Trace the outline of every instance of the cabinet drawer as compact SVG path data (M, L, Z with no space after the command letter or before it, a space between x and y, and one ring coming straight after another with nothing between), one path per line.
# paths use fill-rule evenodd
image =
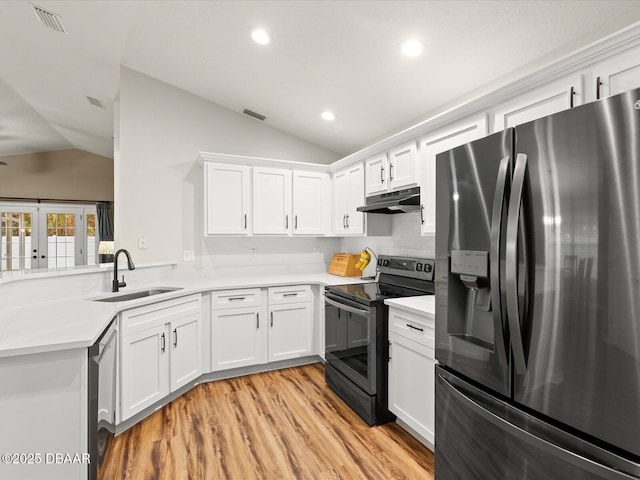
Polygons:
M293 286L270 287L268 290L268 297L269 305L285 304L292 303L309 302L311 299L311 290L309 285L299 285Z
M220 291L212 291L212 301L211 299L212 309L214 310L244 307L259 306L260 304L260 288L255 289L228 290Z
M122 337L164 324L169 323L178 318L201 313L201 295L198 294L155 303L125 311L121 313Z
M432 349L435 349L435 321L433 316L428 314L422 315L391 307L389 310L389 331L410 339Z

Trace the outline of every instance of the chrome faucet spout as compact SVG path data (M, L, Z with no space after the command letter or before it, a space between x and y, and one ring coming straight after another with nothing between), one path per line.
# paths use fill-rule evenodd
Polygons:
M125 287L124 276L122 281L118 281L118 257L120 253L124 253L127 259L128 270L132 270L136 268L132 260L129 252L125 249L118 249L114 255L114 276L112 284L112 292L118 292L120 288Z

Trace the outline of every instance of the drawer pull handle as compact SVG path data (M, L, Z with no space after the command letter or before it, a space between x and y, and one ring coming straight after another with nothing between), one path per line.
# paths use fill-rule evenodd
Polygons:
M270 326L273 327L273 312L270 312Z
M298 295L298 293L296 292L292 293L287 293L283 294L283 297L294 297Z
M165 339L165 333L162 333L161 336L161 353L164 353L166 348Z
M417 330L421 332L424 332L424 329L422 328L416 327L412 325L407 323L406 326L412 329Z
M259 329L259 313L256 313L256 329Z
M177 336L177 329L174 329L173 332L174 336L174 340L173 345L175 349L177 346L178 337Z
M242 296L243 297L229 297L228 301L241 301L245 300L246 297Z

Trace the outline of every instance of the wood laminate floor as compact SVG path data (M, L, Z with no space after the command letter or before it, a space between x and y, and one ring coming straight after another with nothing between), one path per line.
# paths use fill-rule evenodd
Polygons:
M370 428L325 385L323 364L316 364L201 384L114 439L99 474L99 480L149 480L154 479L187 480L277 480L298 479L321 480L387 480L392 479L433 480L434 465L432 452L394 423Z

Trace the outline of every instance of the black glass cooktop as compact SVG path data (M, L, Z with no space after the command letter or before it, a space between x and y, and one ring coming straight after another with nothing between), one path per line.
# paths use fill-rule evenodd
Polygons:
M369 302L385 298L387 297L382 296L380 290L378 283L364 283L362 284L350 284L328 287L327 290L345 297Z
M375 283L349 284L326 287L326 291L364 304L372 304L376 302L381 302L388 298L398 298L415 296L420 295L432 294L434 292L409 287L404 285L396 285L377 282Z

